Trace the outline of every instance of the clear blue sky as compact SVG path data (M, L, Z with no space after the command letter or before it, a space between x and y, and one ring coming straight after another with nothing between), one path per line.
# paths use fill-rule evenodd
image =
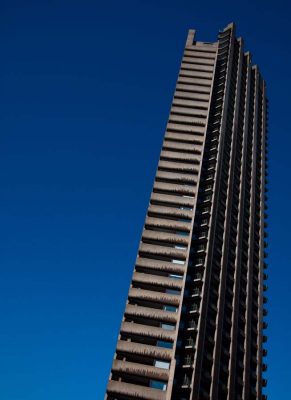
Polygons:
M199 40L215 41L217 31L233 20L267 81L270 101L270 172L269 323L268 392L271 400L291 399L291 355L290 284L291 280L290 199L291 138L290 133L290 63L291 59L290 10L286 2L264 1L214 1L166 0L81 1L67 0L28 1L1 0L0 8L0 273L0 400L102 400L104 393L146 210L181 56L188 28L197 28Z

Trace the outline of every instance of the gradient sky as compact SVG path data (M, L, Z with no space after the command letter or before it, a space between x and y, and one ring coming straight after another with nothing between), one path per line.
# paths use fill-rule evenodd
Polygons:
M197 28L197 40L216 41L217 32L231 21L236 22L239 35L244 37L246 46L253 54L268 85L270 108L269 297L268 392L270 400L291 399L291 350L290 289L291 285L290 238L290 170L291 166L290 105L291 92L290 71L291 51L290 20L291 8L287 1L245 1L239 5L235 1L146 0L100 1L49 0L27 1L1 0L0 9L0 275L0 400L98 400L103 398L128 289L179 66L188 28Z

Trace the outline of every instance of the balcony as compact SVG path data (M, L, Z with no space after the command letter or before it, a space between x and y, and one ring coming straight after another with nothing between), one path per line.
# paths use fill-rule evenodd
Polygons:
M188 51L185 51L184 56L184 60L186 61L187 59L195 64L208 65L214 65L214 59L212 56L210 60L209 58L211 57L205 57L203 53L201 55L197 52L194 52L192 53ZM209 87L210 86L206 87L205 92L207 89L207 93L210 91ZM197 86L197 90L199 90L200 86Z
M189 331L196 331L197 329L197 325L196 321L192 320L190 320L187 326L186 330Z
M212 197L209 193L207 196L203 196L199 202L199 204L211 204L212 200Z
M193 359L192 357L188 355L188 356L185 357L182 362L182 367L185 368L191 368L193 365Z
M186 185L174 183L167 182L155 181L154 186L154 191L158 192L181 195L185 195L194 196L196 190L194 185Z
M208 106L207 102L197 101L188 99L180 98L175 97L173 100L172 105L177 106L186 107L194 109L199 107L199 112L207 111L208 110ZM198 72L197 71L185 70L182 65L181 71L182 69L184 74L188 73L187 74L187 76L197 76ZM207 77L212 78L212 73L204 72L202 72L203 77ZM180 133L184 132L182 129Z
M169 370L148 365L144 365L139 363L123 361L119 360L113 360L112 371L121 374L126 375L130 374L158 380L167 381L169 377Z
M125 398L137 398L143 400L166 400L166 393L160 390L142 386L131 384L124 382L113 381L109 381L107 388L107 393L111 395L115 398L121 395Z
M166 140L174 140L178 142L183 143L201 146L202 144L201 140L197 140L197 138L191 133L187 133L169 132L170 131L166 132L165 137ZM189 110L185 108L184 110Z
M195 345L195 342L193 338L188 338L187 340L186 338L185 345L185 349L194 349Z
M153 259L157 258L158 259L164 259L168 260L177 259L181 261L181 264L185 264L185 262L187 254L186 248L181 248L169 246L154 244L150 244L141 242L139 249L139 256L141 257L145 257Z
M187 388L187 389L191 387L191 380L189 376L188 375L184 375L184 376L181 387L183 388Z
M199 245L195 246L195 251L196 249L197 254L204 254L206 251L206 245L204 244L197 244ZM193 249L194 251L194 248Z
M165 206L178 206L193 207L194 203L194 197L176 196L174 197L169 194L152 192L151 197L151 204L155 204Z
M132 281L138 283L144 284L152 286L157 286L179 290L182 289L183 283L182 281L177 279L173 279L166 277L155 275L154 275L135 272L134 271Z
M193 186L197 184L197 176L190 174L185 174L180 172L166 171L162 170L158 170L156 174L156 182L160 182L172 184L184 185L188 185Z
M121 333L124 333L130 335L135 335L143 337L149 337L157 339L162 340L173 342L175 338L176 334L176 333L173 329L172 331L161 328L140 324L129 322L123 322L121 326Z
M181 264L175 264L171 262L157 260L149 259L150 258L137 257L135 267L136 265L136 269L149 270L158 271L164 273L172 273L181 274L183 275L185 271L185 266Z
M196 303L192 304L189 310L190 315L191 314L195 314L199 312L199 308L198 304L194 304Z
M125 312L125 316L129 316L137 318L142 318L160 321L167 322L175 324L177 321L177 313L169 311L166 311L154 308L145 307L128 304L126 306Z
M193 280L194 282L198 281L202 281L203 279L203 274L198 272L199 273L195 273L193 276Z
M193 298L197 297L200 297L201 295L201 290L198 288L194 288L190 295L190 297L195 297Z
M149 215L146 219L145 224L146 228L153 227L151 228L166 229L176 231L181 231L190 232L191 226L190 221L186 220L181 221L180 219L174 220L161 218L153 217L149 217Z
M201 136L203 135L205 131L205 127L203 126L193 125L189 125L186 123L175 121L177 122L168 122L167 127L167 131L173 132L190 133L196 134ZM192 93L183 91L176 91L174 95L175 98L182 98L186 100L195 101L196 101L206 108L208 107L208 105L209 95L199 94ZM204 102L203 100L207 100L207 102ZM203 101L201 103L200 100L201 100ZM199 99L197 98L200 97Z
M213 66L199 65L193 65L184 61L181 65L181 69L185 69L195 71L195 75L196 75L196 71L207 73L209 74L212 73L213 69Z
M172 104L171 111L172 114L181 115L179 114L184 115L195 116L201 118L206 119L207 115L208 115L208 111L204 109L192 109L187 107L183 107L183 102L177 100ZM197 75L195 78L192 77L195 76L195 70L194 72L190 71L184 71L186 70L182 71L180 75L180 79L188 79L193 80L191 79L197 79ZM199 77L199 72L198 74L198 81L201 82L201 80ZM206 78L207 76L209 74L206 74ZM175 103L177 104L175 106L174 103ZM211 77L211 75L208 76Z
M171 361L173 354L173 349L164 348L156 346L137 343L130 341L119 340L117 344L117 352L124 354L131 354L143 357L148 357L167 361Z
M204 267L204 259L202 258L197 258L199 259L195 259L191 264L191 266L189 262L189 266L190 266L196 269L200 269Z
M181 297L178 295L173 294L169 294L162 292L154 291L150 290L146 290L138 288L130 288L129 293L129 299L139 300L152 302L155 303L164 304L178 307L179 306Z
M145 229L142 234L142 239L145 243L154 244L169 245L173 246L177 245L188 246L189 239L188 237L183 235L179 235L175 233L171 233Z
M203 208L201 211L201 215L204 216L208 216L209 215L211 211L210 207L205 207L207 208Z
M177 208L155 205L151 204L148 209L148 213L150 217L157 216L159 219L161 216L180 219L187 219L192 220L193 215L193 211L191 206L188 210L186 207Z

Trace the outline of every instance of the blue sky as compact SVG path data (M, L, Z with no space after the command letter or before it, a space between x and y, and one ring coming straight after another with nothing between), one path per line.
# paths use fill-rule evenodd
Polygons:
M290 8L286 2L258 1L244 1L243 5L230 1L210 1L170 0L78 1L70 0L25 1L1 0L0 5L0 273L0 400L84 400L103 399L104 393L149 197L179 65L188 28L197 28L197 40L208 41L216 40L217 31L233 20L267 81L270 104L269 294L268 393L272 400L291 398L290 378L291 374L290 265L290 169L291 165L290 108L290 63L291 59Z

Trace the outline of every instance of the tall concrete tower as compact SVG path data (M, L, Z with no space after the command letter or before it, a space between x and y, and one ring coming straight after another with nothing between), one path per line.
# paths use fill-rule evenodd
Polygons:
M189 30L156 174L121 327L106 394L106 400L241 400L267 399L261 390L266 384L263 374L267 367L264 362L266 337L264 333L267 300L265 296L267 276L265 258L266 198L267 104L265 83L256 65L252 65L250 53L244 51L243 39L235 37L235 26L231 24L218 34L218 40L212 43L195 41L195 31Z

